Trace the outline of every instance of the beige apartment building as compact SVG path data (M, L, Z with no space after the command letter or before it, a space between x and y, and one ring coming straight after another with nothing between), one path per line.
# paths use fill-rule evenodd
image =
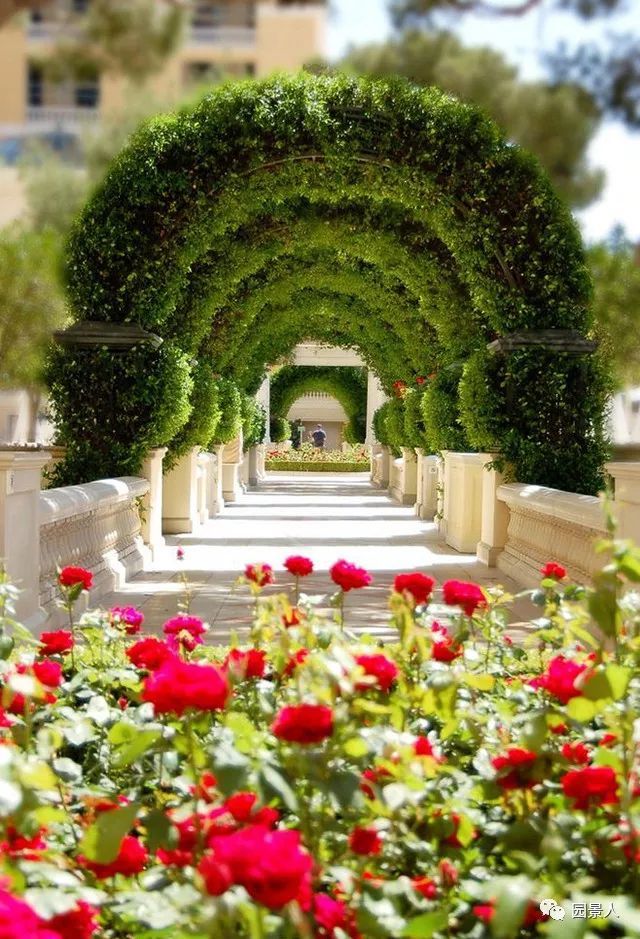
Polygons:
M156 94L172 100L192 87L222 76L265 76L277 70L296 70L324 53L327 0L192 0L184 43L150 85ZM125 82L117 76L107 74L77 82L54 83L45 74L40 63L65 29L66 13L83 11L92 0L55 0L30 14L19 15L0 30L0 138L33 133L74 132L121 104L126 90Z

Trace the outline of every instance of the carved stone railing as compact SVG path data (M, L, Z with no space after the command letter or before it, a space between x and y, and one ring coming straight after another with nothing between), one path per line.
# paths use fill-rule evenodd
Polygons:
M89 604L94 606L107 593L121 585L126 579L142 570L149 553L143 544L140 502L150 489L147 480L135 477L125 477L97 481L82 485L47 490L40 493L40 605L53 620L57 618L55 600L58 593L56 583L58 569L68 565L82 566L92 571L95 581L89 599Z
M565 566L571 578L580 583L588 583L595 572L601 568L604 562L603 556L596 553L595 544L607 534L602 502L598 497L575 494L543 487L519 484L500 485L496 496L507 505L510 513L506 543L497 563L499 569L525 586L536 586L540 579L540 569L548 560L555 560Z

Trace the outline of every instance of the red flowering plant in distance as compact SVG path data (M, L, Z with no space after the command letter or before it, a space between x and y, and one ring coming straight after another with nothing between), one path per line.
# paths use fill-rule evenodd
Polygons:
M81 611L82 576L68 587L70 629L44 629L39 642L7 631L13 647L0 662L0 846L4 878L0 888L0 939L147 939L151 935L249 939L272 935L282 939L378 939L430 935L435 939L480 939L491 931L507 939L550 935L552 923L540 904L549 898L570 909L579 883L588 883L594 935L634 933L640 879L640 758L636 750L640 708L640 647L637 608L625 590L640 583L640 552L625 543L615 543L594 589L581 587L545 568L540 589L528 592L538 611L528 630L511 632L511 598L500 589L456 580L439 586L427 571L392 576L384 644L367 631L384 617L383 605L356 635L327 604L326 593L294 603L290 595L263 588L273 580L267 565L254 565L241 581L254 597L248 629L230 647L217 645L205 621L193 616L182 601L158 637L133 612ZM371 583L370 573L353 562L337 561L321 589L351 596ZM310 576L310 560L303 554L286 559L285 568L292 577Z

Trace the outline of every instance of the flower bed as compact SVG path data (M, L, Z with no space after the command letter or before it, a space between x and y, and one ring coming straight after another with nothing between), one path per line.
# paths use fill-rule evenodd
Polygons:
M267 470L281 471L340 472L364 472L369 469L370 457L367 448L361 445L349 446L343 450L337 449L328 450L315 447L309 444L303 444L301 448L297 450L290 448L270 448L267 452L265 464Z
M326 617L299 591L313 566L305 556L287 558L285 576L262 564L249 565L240 581L254 594L255 616L248 641L227 650L206 645L207 625L184 608L165 624L162 638L142 635L143 615L132 608L89 612L74 623L73 609L92 576L78 567L62 570L59 581L70 628L33 639L8 617L15 589L0 582L2 681L0 796L3 880L0 886L1 939L230 939L339 939L409 937L476 937L637 935L640 886L638 719L640 715L640 601L624 588L640 581L640 551L618 544L594 591L569 584L561 567L549 564L533 599L540 611L526 646L513 645L506 633L510 596L452 580L439 587L426 574L399 574L389 604L398 642L383 647L348 632L352 591L367 589L372 577L358 566L339 560L330 571L334 616ZM593 638L598 626L608 646ZM560 923L563 908L573 923ZM273 582L285 578L285 593Z

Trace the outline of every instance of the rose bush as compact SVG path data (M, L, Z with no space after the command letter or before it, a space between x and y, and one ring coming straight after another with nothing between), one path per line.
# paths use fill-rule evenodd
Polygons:
M500 589L400 574L390 597L390 615L398 640L381 648L372 637L353 635L314 598L275 593L271 567L253 563L243 581L255 598L255 619L241 645L214 647L202 622L186 613L170 621L164 637L128 634L143 623L135 612L91 611L34 641L8 617L15 590L0 577L0 638L15 640L8 657L0 662L0 939L267 939L391 939L397 937L588 937L640 936L640 670L640 551L624 543L609 544L609 562L591 589L578 586L547 564L539 589L530 593L539 610L524 641L508 642L510 598ZM561 906L581 905L596 912L562 923L546 916L539 903L551 897ZM294 578L303 572L298 560L288 565Z

